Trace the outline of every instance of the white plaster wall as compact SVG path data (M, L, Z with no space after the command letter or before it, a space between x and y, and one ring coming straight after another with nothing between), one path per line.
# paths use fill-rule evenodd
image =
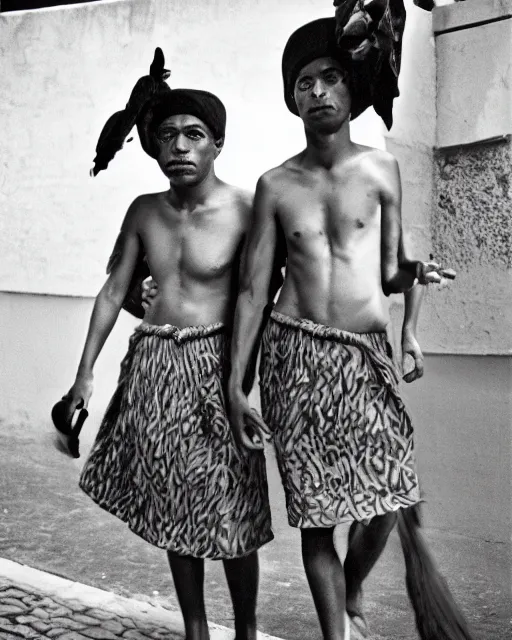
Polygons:
M137 79L148 72L156 45L162 47L172 74L169 84L212 90L226 103L228 118L226 146L217 163L219 177L252 190L259 175L301 149L303 142L301 122L287 111L282 96L280 63L283 46L291 32L306 21L334 14L330 2L255 0L121 0L32 12L0 14L0 194L0 233L4 241L0 270L0 290L80 296L94 296L102 283L106 262L125 211L134 197L143 192L166 188L166 181L153 161L142 152L137 137L118 154L106 172L93 179L89 175L97 139L105 120L116 110L123 108ZM355 140L384 147L379 119L370 111L352 126Z

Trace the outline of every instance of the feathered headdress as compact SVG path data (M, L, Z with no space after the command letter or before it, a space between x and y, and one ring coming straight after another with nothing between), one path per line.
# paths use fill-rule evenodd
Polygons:
M149 75L144 76L138 80L124 109L115 113L108 119L101 132L96 148L96 156L94 160L94 166L91 170L91 175L95 176L102 170L106 169L109 163L123 146L133 127L137 124L141 144L146 152L150 152L148 148L149 143L146 128L142 124L146 112L150 104L155 100L172 91L165 81L170 75L170 71L164 68L165 61L163 52L160 48L156 48L153 61L150 67Z

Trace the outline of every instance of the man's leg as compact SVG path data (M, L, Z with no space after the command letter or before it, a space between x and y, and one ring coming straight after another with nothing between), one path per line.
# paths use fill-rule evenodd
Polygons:
M347 612L357 627L364 635L367 631L366 624L362 610L362 584L377 561L385 547L388 538L396 522L396 513L389 513L382 516L375 516L367 526L357 522L352 523L349 532L347 553L344 564L344 569L346 584L346 606Z
M333 538L334 528L329 528L301 529L303 562L324 637L324 640L345 640L345 583L343 567L336 552Z
M167 553L176 591L184 619L186 634L186 640L209 640L209 635L204 600L204 560L190 556L182 556L172 552Z
M256 640L256 610L259 576L259 564L257 552L255 551L249 555L242 557L223 561L226 576L234 609L236 640Z

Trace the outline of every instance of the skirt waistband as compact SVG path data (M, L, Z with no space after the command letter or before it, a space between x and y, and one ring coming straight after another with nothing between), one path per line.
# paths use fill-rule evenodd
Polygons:
M295 318L273 310L270 315L271 319L280 324L308 333L314 338L325 339L351 344L371 344L380 343L384 340L387 340L388 335L386 330L372 332L360 333L351 332L317 323L309 319L303 318Z
M135 332L147 336L155 336L169 339L173 339L177 342L182 342L186 340L190 340L208 337L217 334L225 332L225 325L220 322L214 323L207 325L200 325L184 327L180 328L170 324L160 325L155 325L143 322L135 328Z

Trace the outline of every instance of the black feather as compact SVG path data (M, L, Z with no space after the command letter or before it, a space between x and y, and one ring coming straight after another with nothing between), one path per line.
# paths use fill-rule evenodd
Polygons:
M132 90L128 101L124 110L114 113L107 121L100 134L96 149L96 155L91 175L95 176L102 170L106 169L118 151L123 148L125 141L149 102L158 93L171 90L165 82L171 73L164 68L164 55L161 49L157 47L150 68L150 73L138 80Z

